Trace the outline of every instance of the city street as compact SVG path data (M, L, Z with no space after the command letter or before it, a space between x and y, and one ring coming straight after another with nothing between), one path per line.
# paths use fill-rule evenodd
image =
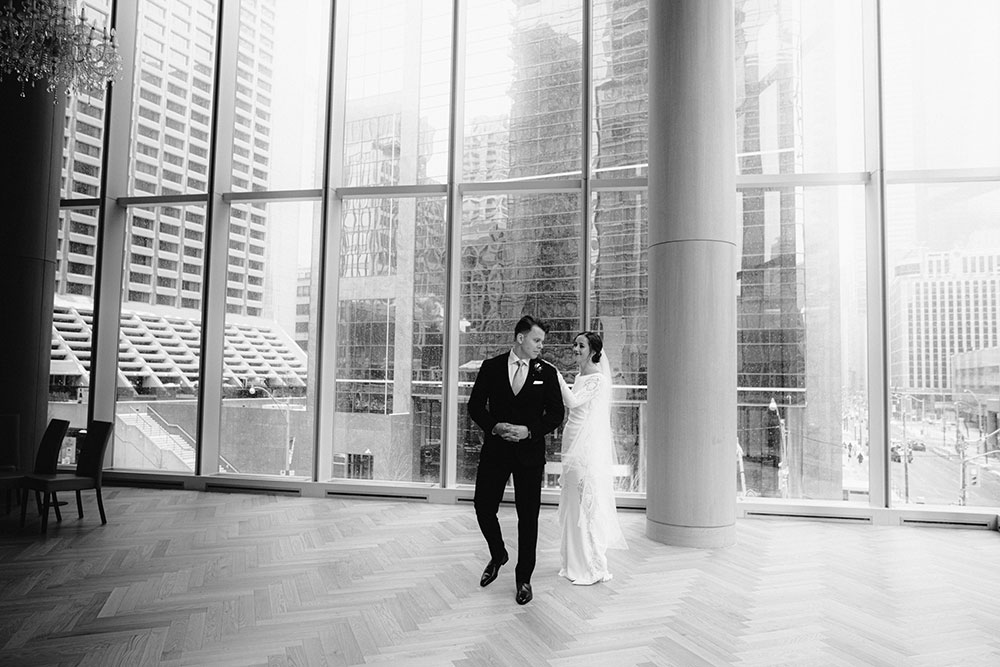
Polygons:
M952 423L907 421L905 433L902 420L893 420L890 425L893 444L916 440L924 443L927 451L912 451L913 459L907 466L901 461L891 462L893 500L904 501L907 469L909 477L909 502L913 504L958 505L961 501L961 470L960 457L956 450L956 425ZM967 463L966 479L967 485L966 506L995 506L1000 504L1000 460L979 458ZM865 486L869 460L859 464L855 456L848 458L845 450L844 467L845 489ZM957 434L967 439L969 456L983 451L975 425L967 430L964 424L958 426Z

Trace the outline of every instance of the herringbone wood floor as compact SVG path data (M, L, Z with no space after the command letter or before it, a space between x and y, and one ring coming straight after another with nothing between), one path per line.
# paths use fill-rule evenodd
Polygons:
M513 562L488 589L477 586L486 555L471 506L114 488L105 491L109 525L101 527L91 493L81 522L71 505L45 538L37 535L37 523L19 531L13 515L0 520L0 664L9 665L555 665L1000 665L1000 537L995 532L922 528L887 528L787 520L740 520L737 546L714 551L668 547L645 539L643 513L621 513L631 550L611 553L615 579L590 587L576 587L559 578L556 511L543 508L534 601L523 608L514 603ZM514 537L514 508L501 509L507 541Z

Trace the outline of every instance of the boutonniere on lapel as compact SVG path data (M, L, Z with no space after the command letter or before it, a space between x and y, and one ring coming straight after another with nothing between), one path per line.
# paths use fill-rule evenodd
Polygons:
M531 365L532 371L535 375L541 373L542 369L542 365L540 361L534 360Z

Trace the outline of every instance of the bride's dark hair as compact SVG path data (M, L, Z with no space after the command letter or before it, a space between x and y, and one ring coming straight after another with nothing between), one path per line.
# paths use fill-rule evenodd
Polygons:
M583 331L578 334L574 338L581 336L585 337L591 350L592 354L591 360L595 363L599 362L601 358L603 347L603 341L599 334L591 331Z

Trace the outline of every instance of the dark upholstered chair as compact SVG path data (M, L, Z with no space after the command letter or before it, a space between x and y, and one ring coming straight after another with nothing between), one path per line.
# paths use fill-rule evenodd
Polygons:
M59 419L52 419L44 432L37 451L34 466L30 471L21 469L15 464L13 469L5 469L0 472L0 488L8 492L7 512L10 512L9 492L14 489L22 488L21 484L26 474L33 473L42 474L55 473L57 468L58 456L66 433L70 425L70 421ZM16 452L17 445L15 441L14 447Z
M113 422L94 421L89 424L84 440L77 453L77 463L75 473L71 474L53 472L49 474L31 474L24 477L21 484L22 491L21 526L25 524L27 492L33 490L43 495L43 501L41 511L41 532L46 533L49 510L56 502L55 493L65 491L75 491L79 518L83 518L81 491L94 488L102 523L107 524L102 495L103 460L113 432ZM57 520L62 519L56 506Z

